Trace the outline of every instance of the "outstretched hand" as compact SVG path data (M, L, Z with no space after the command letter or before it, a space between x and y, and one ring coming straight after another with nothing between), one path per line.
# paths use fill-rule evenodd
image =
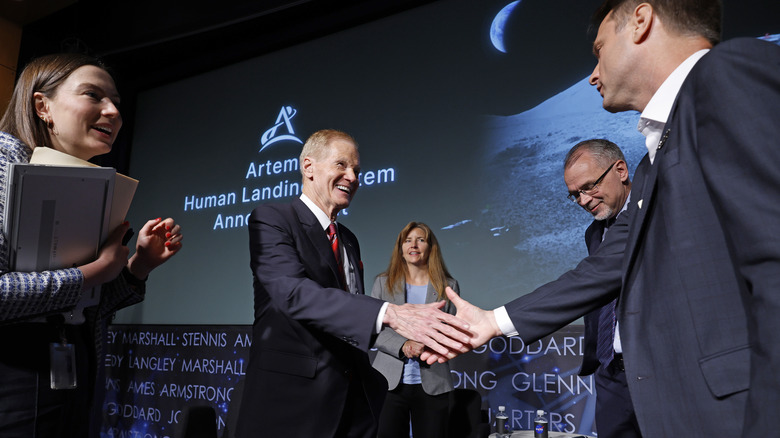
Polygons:
M146 222L139 232L136 244L136 251L127 264L128 269L135 277L143 280L147 278L149 273L158 266L165 262L178 252L182 246L182 239L181 228L171 217L164 220L158 218Z
M494 337L502 335L495 318L493 311L487 311L475 306L464 299L456 293L450 287L446 287L446 293L449 299L457 309L456 317L465 322L469 325L470 338L467 342L469 351L484 344ZM442 354L437 350L426 350L420 356L420 360L424 361L430 364L437 362L442 363L449 359L464 351L458 349L458 353L452 351Z
M470 338L467 332L469 325L455 316L446 313L440 310L445 305L444 300L435 303L423 304L410 304L398 305L390 303L386 311L383 322L405 338L420 342L443 357L451 358L460 353L468 351L468 343Z

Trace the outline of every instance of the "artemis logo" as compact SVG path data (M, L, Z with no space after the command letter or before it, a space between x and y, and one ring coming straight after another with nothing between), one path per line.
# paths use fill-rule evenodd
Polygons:
M280 110L279 114L273 127L263 133L260 140L261 148L258 152L262 152L266 148L275 143L287 140L303 144L303 142L298 137L294 135L294 129L291 122L292 118L297 114L297 110L290 106L283 106Z

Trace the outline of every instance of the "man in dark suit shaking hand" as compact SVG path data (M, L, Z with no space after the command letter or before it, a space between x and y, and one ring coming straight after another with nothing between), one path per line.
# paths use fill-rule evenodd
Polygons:
M364 295L363 271L357 239L346 227L336 222L338 212L348 207L359 185L360 159L354 139L343 131L323 130L313 134L304 145L299 162L303 177L302 196L288 204L264 204L254 210L249 221L251 267L254 277L255 311L252 345L236 435L243 438L264 436L339 437L371 437L376 435L377 421L387 387L386 381L370 364L367 352L383 324L444 354L450 349L463 351L468 337L453 327L467 327L458 319L439 310L444 302L422 305L395 305Z
M737 437L776 436L780 430L777 402L780 398L780 222L780 122L780 46L748 37L720 42L721 6L718 0L606 0L593 19L599 30L592 48L598 61L590 80L603 97L603 107L612 112L632 110L641 112L639 129L645 137L648 153L636 170L628 212L618 218L615 228L625 224L627 231L611 230L596 252L559 280L486 314L451 295L460 316L471 322L476 346L497 334L516 334L533 339L619 295L617 311L627 382L643 436Z

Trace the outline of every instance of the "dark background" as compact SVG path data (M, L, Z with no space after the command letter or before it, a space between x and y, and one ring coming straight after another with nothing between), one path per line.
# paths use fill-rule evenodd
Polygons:
M135 94L143 90L287 47L432 2L428 0L227 0L216 2L79 0L0 0L0 16L24 25L19 60L19 71L32 58L45 54L77 49L103 57L117 72L118 85L123 98L122 109L125 125L112 153L100 159L100 164L116 167L120 171L127 171L129 164L129 151L132 140ZM780 2L769 0L726 0L724 4L724 39L743 34L750 28L766 28L771 34L780 32L777 21L780 10ZM541 28L528 30L548 38L562 32L561 27L549 28L550 21L539 19L534 22ZM597 0L575 2L583 10L585 23ZM519 7L535 8L534 1L524 0ZM548 8L548 14L555 14L560 8ZM560 0L549 0L535 4L555 2Z

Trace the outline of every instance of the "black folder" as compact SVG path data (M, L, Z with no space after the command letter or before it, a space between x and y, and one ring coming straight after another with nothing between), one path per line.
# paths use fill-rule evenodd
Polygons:
M59 269L77 266L93 261L109 232L109 219L116 171L111 168L96 167L92 168L21 164L11 164L6 216L5 231L9 245L11 270L23 272Z

